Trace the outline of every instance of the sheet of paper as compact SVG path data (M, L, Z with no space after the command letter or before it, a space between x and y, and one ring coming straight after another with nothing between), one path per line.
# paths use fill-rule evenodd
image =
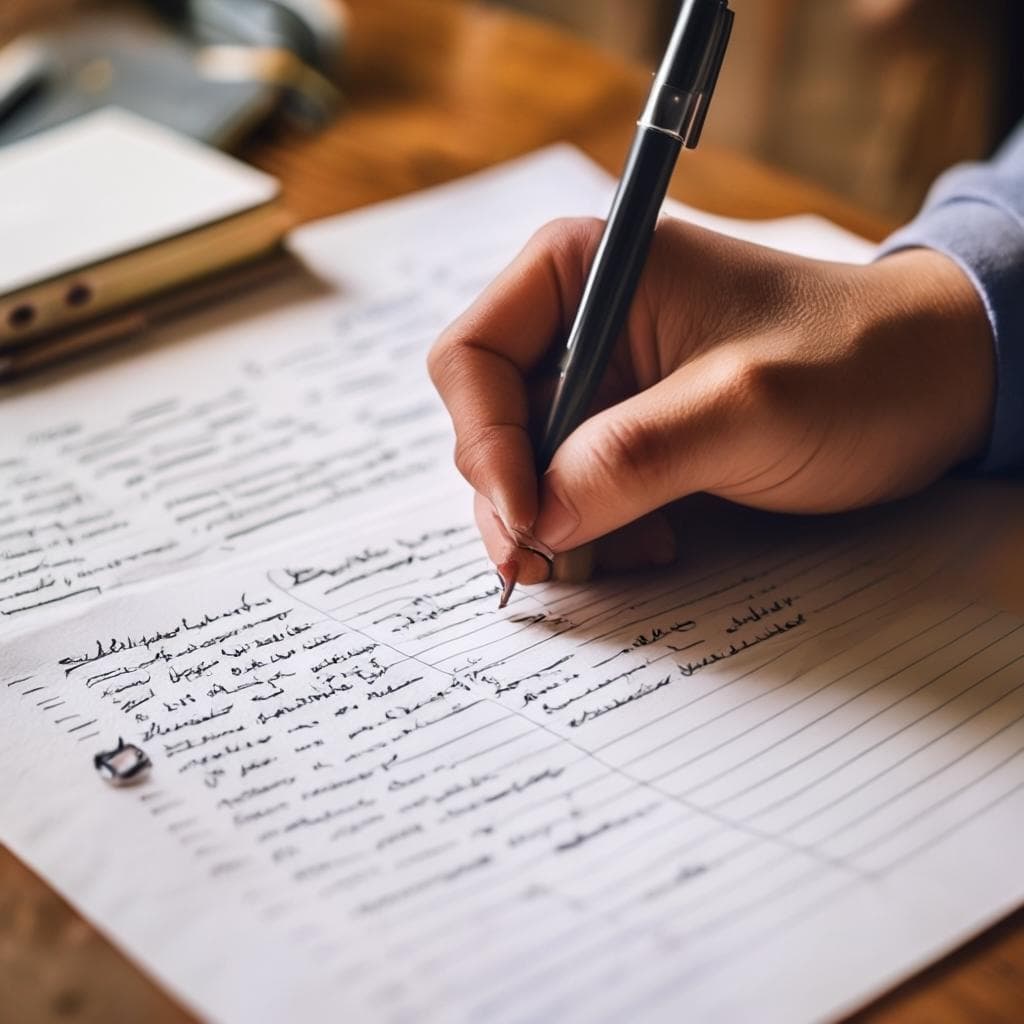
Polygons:
M184 1002L210 1020L680 1020L818 1021L848 1011L1014 907L1023 896L1024 625L950 592L942 574L953 537L931 503L811 524L698 508L680 566L661 574L520 591L505 613L496 611L497 586L468 518L468 496L450 469L450 435L421 368L431 338L545 218L606 203L609 182L569 150L557 149L465 182L306 230L295 242L326 283L319 294L270 295L255 312L197 318L183 336L9 401L3 411L5 641L0 652L0 836ZM155 767L138 788L110 789L92 771L92 755L123 738L145 748ZM822 255L856 255L847 235L803 222L758 227L766 242L816 239Z
M956 941L1022 897L1020 815L1024 808L1024 626L1012 616L936 595L934 550L915 520L886 529L843 524L798 536L693 548L683 569L657 576L523 592L505 614L494 610L497 589L469 522L411 505L400 522L281 549L234 568L109 601L53 630L23 636L3 652L6 839L196 1010L220 1020L338 1019L653 1020L703 1019L818 1020L848 1008ZM92 774L90 755L123 735L154 758L151 781L134 790L110 790Z
M101 360L91 372L73 371L61 385L35 385L0 393L0 637L93 603L111 588L254 550L306 530L375 515L400 498L401 490L443 487L451 474L447 417L424 380L423 355L438 331L477 294L541 224L558 215L595 214L606 208L612 186L610 178L567 146L554 149L453 186L304 229L294 236L293 246L324 284L319 290L290 282L159 334L136 356ZM785 248L806 249L807 217L753 225L710 218L709 224ZM867 259L872 247L837 229L814 220L818 255Z

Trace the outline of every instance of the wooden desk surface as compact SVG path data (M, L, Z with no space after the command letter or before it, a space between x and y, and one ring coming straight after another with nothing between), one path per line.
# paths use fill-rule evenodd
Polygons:
M347 110L329 130L314 138L263 140L250 145L246 156L282 178L289 207L302 219L324 216L435 184L563 138L575 143L613 171L619 168L649 81L645 72L534 22L457 0L350 0L352 30ZM58 1020L88 1024L128 1021L181 1024L192 1020L14 857L0 847L0 1024ZM1024 1018L1024 913L1019 913L854 1018L860 1024L1015 1022ZM732 154L707 147L685 157L672 193L685 202L733 216L760 217L812 210L868 237L880 238L889 226L820 190Z

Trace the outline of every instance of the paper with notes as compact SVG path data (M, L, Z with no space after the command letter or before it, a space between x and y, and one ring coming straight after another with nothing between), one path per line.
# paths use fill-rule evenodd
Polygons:
M941 500L808 523L696 503L680 564L666 572L520 590L504 613L496 611L497 582L469 519L468 494L451 469L449 428L422 370L432 337L546 218L601 210L610 182L572 151L556 149L449 187L307 229L295 242L324 285L265 297L261 310L199 316L179 338L8 400L5 408L0 673L0 836L198 1014L213 1020L794 1021L836 1018L1015 907L1023 899L1024 624L959 595L944 582L953 547ZM799 222L738 228L840 258L865 258L871 250L828 226ZM137 788L111 789L92 772L92 755L121 739L142 746L154 765Z
M355 517L374 517L404 489L451 489L450 438L447 417L424 377L424 353L442 326L462 310L540 225L555 216L598 213L609 202L611 182L605 174L568 147L556 147L528 159L432 192L299 230L291 243L321 283L287 282L190 320L188 326L155 330L147 347L130 358L101 360L93 373L72 372L64 383L0 389L3 438L0 448L0 637L85 607L119 584L151 579ZM869 258L871 246L836 228L808 216L763 223L734 222L673 206L704 224L780 247L822 253L851 260Z

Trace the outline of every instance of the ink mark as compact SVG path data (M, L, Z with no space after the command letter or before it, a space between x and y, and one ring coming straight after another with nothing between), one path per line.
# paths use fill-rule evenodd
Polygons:
M94 767L103 779L113 786L124 786L136 783L146 774L151 765L149 758L141 749L133 744L127 744L119 737L117 748L110 751L102 751L94 756Z

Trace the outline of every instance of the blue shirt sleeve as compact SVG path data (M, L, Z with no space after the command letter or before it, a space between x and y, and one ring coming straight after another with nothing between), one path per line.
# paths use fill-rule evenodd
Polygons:
M1024 126L1023 122L991 162L957 166L938 178L917 218L888 239L882 246L880 257L906 248L925 247L942 252L955 261L974 283L985 305L995 340L998 378L993 431L981 468L986 473L1024 469Z

